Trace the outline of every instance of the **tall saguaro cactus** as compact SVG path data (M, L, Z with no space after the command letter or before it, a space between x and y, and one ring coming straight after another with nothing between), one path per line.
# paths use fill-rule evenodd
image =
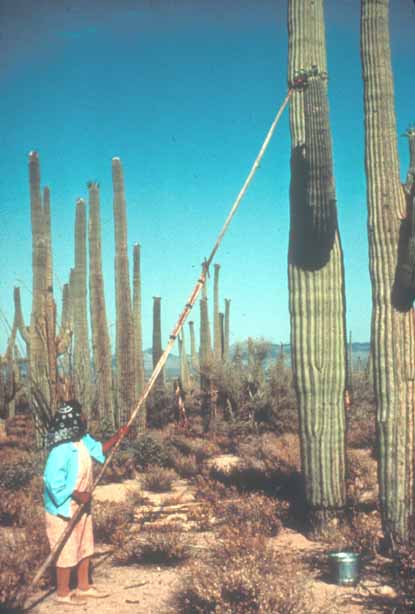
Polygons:
M180 363L180 378L182 386L185 392L191 390L191 381L188 361L186 351L184 331L183 328L178 338L179 351Z
M415 382L415 346L414 313L411 303L403 306L400 296L402 290L395 278L400 240L400 231L406 214L405 199L400 181L394 101L394 93L389 40L389 0L361 0L361 53L364 88L365 134L365 157L367 188L369 250L369 263L372 286L372 358L377 414L377 427L379 451L379 478L381 511L384 531L390 550L400 543L408 543L414 516L414 478L415 456L414 442Z
M198 357L196 351L196 345L194 325L194 321L188 321L190 338L191 358L191 364L192 370L193 372L197 370L199 365Z
M145 380L143 351L142 328L142 310L141 287L141 269L140 244L135 244L133 250L133 318L136 365L136 397L139 399L144 389ZM146 415L145 406L143 406L140 412L138 422L138 427L140 431L144 431L146 427Z
M161 297L153 297L153 328L152 347L153 369L154 369L158 362L162 354L161 325ZM160 389L164 387L164 370L161 370L160 374L157 379L156 386Z
M199 361L201 376L201 386L203 389L206 379L206 373L212 360L212 355L210 331L208 312L208 300L205 296L200 299L200 332L199 355Z
M90 181L88 185L89 195L89 223L88 228L89 250L89 291L92 339L93 359L95 372L96 392L97 413L100 418L104 418L114 426L115 422L113 396L112 359L111 346L107 320L102 267L100 204L99 184Z
M116 321L116 369L117 377L116 389L118 420L121 425L126 423L135 403L136 386L135 381L135 370L136 366L131 297L127 242L127 230L126 207L123 172L120 159L116 157L112 159L112 169L114 196L115 260Z
M30 380L36 392L38 399L43 398L42 402L47 404L52 412L56 409L57 399L57 356L60 349L65 346L64 339L56 339L56 308L53 296L53 284L50 211L50 193L48 188L44 189L42 204L40 185L40 165L38 156L36 152L29 152L29 172L32 228L32 256L33 278L33 293L29 343L30 349L29 362Z
M294 92L290 112L290 123L292 144L290 202L291 216L288 263L292 361L294 381L299 409L303 475L305 480L307 520L311 529L318 531L326 526L332 518L342 514L345 503L345 424L344 405L346 352L343 259L337 226L326 81L326 63L323 0L289 0L288 11L289 46L289 81L293 82L298 72L305 71L309 74L308 84L304 91Z
M230 307L231 299L225 299L225 303L224 326L224 332L223 353L223 357L224 361L229 360L230 338Z
M84 199L78 199L76 203L75 234L75 264L73 276L73 314L74 336L74 385L76 397L80 402L87 417L91 414L92 390L91 392L92 373L90 359L87 308L87 289L86 238L87 234L86 223L86 208Z

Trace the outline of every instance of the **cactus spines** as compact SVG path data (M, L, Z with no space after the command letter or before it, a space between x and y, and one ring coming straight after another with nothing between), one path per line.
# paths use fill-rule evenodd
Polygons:
M219 304L219 279L220 265L215 263L214 268L214 325L213 327L214 335L213 352L215 361L219 362L222 358L221 329L220 325Z
M392 292L397 264L401 213L405 210L404 195L400 182L393 84L389 38L389 0L361 0L361 53L364 88L365 134L365 165L366 169L369 242L369 263L372 286L372 329L371 352L377 413L377 426L379 457L379 480L381 515L387 545L392 551L401 543L409 543L414 514L414 376L415 370L414 333L414 313L410 303L404 307L395 305L396 295Z
M152 347L153 369L154 369L158 362L162 354L161 324L161 297L153 297L153 328ZM160 389L164 387L164 370L162 370L159 375L156 382L156 386Z
M135 346L136 368L136 399L140 398L144 390L145 379L144 368L143 343L142 338L142 309L141 286L141 271L140 246L137 242L133 249L133 318ZM142 405L138 420L138 427L140 431L144 431L146 427L146 413L145 404Z
M74 384L76 397L83 406L83 410L88 417L91 413L92 398L91 389L92 375L91 371L87 312L87 289L86 238L87 234L86 219L86 207L84 199L80 198L76 203L75 230L75 266L73 276L73 317L74 349Z
M292 360L293 374L299 409L302 458L302 469L305 481L307 518L310 528L317 531L327 526L332 516L342 516L345 504L345 425L344 402L346 353L343 261L336 221L329 123L325 74L326 64L323 1L289 0L288 17L289 39L289 81L301 69L313 67L309 94L297 92L293 95L290 113L292 149L292 164L290 194L291 219L288 262ZM302 249L301 242L305 232L303 216L311 213L314 226L306 254ZM319 236L324 238L324 249L314 240ZM319 130L323 140L319 149Z
M90 182L88 186L89 196L89 221L88 230L89 252L89 292L92 340L93 360L95 372L97 411L100 418L104 418L114 427L115 423L112 382L112 359L111 346L107 322L103 275L102 268L101 230L100 211L100 196L98 183Z
M115 262L116 321L116 366L117 380L116 387L118 422L124 425L127 421L135 403L135 370L136 366L133 327L131 292L130 288L127 237L126 205L123 173L120 159L116 156L112 161L112 170L114 197Z
M231 299L225 299L225 303L224 326L224 338L223 353L223 357L224 361L229 360L230 338L230 307Z

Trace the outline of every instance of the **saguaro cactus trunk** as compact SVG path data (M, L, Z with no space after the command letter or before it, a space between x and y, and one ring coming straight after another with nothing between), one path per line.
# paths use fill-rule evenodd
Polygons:
M112 158L112 168L114 195L115 260L116 319L116 391L118 420L120 424L125 424L135 403L135 371L136 363L132 311L127 244L127 231L126 208L123 173L120 158Z
M202 297L200 300L200 332L199 355L200 374L201 382L201 387L205 388L207 384L207 376L209 367L212 361L212 354L208 310L208 301L207 297Z
M88 228L89 246L89 291L92 339L93 359L95 372L97 415L101 418L105 418L114 428L115 422L113 396L112 360L111 345L107 321L102 264L100 205L99 184L91 182L88 186L89 194L89 224Z
M221 361L222 357L221 328L220 323L219 300L219 281L220 265L215 263L214 268L214 348L213 352L215 361Z
M36 152L29 152L29 173L32 229L33 298L31 315L29 368L31 382L37 392L52 411L55 409L57 400L57 359L55 343L56 309L53 297L50 210L50 195L48 187L44 191L44 203L42 204L40 185L40 165L38 156Z
M161 297L153 297L153 328L152 347L153 369L154 369L160 358L162 354L161 325ZM164 386L164 370L162 370L159 375L156 382L156 387L161 390Z
M188 360L186 352L185 339L184 332L183 329L178 338L179 351L180 363L180 376L182 387L187 393L191 388L191 381Z
M74 334L74 384L76 397L82 405L84 412L88 417L91 413L91 406L92 396L91 391L92 373L90 359L87 308L87 278L86 255L86 208L84 199L78 199L76 205L75 234L75 265L73 277L73 312Z
M193 374L196 370L197 370L199 366L199 362L198 357L196 351L196 345L194 325L194 321L190 321L188 322L189 328L190 339L191 353L191 365Z
M223 353L223 357L224 361L229 360L230 336L230 307L231 299L225 299L225 303L224 326L224 332Z
M407 215L404 193L400 181L392 72L389 39L389 0L361 0L361 52L364 89L365 133L365 157L367 184L369 263L372 286L372 360L377 412L377 426L379 453L379 480L381 513L387 544L391 550L401 543L408 543L413 526L414 508L414 476L415 458L414 437L415 335L412 303L413 293L408 300L407 289L401 286L401 280L396 276L402 229Z
M323 0L289 0L288 11L289 46L289 79L292 83L297 73L304 70L310 75L306 90L294 92L290 112L291 138L292 142L290 199L291 215L288 265L292 360L293 373L299 411L302 464L305 486L307 520L311 530L318 531L327 526L331 519L342 515L345 503L345 425L344 404L346 355L344 290L342 253L337 226L326 81L326 63Z
M141 287L141 273L140 244L135 244L133 250L133 318L135 346L136 368L136 397L139 399L144 389L145 379L142 333L142 310ZM138 417L138 427L140 431L144 431L146 427L146 413L145 406L143 406Z

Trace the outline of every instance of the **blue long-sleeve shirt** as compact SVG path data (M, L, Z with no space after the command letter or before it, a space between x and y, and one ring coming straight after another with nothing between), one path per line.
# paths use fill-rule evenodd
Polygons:
M43 498L46 511L54 515L60 515L69 518L71 514L70 510L71 496L74 490L77 481L79 464L78 459L78 451L73 442L67 442L58 445L51 450L46 463L43 479L44 479L44 487ZM105 458L102 448L102 444L94 439L89 434L85 434L81 439L93 459L100 463L105 463Z

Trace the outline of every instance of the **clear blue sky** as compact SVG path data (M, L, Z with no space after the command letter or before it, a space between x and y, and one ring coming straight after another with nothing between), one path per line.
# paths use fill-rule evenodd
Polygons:
M141 243L144 347L151 345L152 295L162 295L162 330L164 343L197 279L201 260L208 255L230 207L248 173L276 111L286 93L287 53L286 0L117 0L0 0L0 71L1 95L0 202L2 222L0 228L0 309L11 322L13 285L21 285L25 319L29 322L31 298L31 240L27 153L36 149L40 155L42 184L51 188L55 297L60 308L60 289L74 263L73 230L76 197L87 196L86 181L99 180L101 189L105 287L109 320L114 323L113 239L111 157L120 156L125 174L130 255L135 241ZM287 275L287 252L289 221L289 133L287 112L214 262L221 263L220 299L231 298L231 343L249 336L287 342L289 338ZM356 341L369 340L371 297L367 255L362 84L359 51L359 2L355 0L326 0L326 31L330 81L329 90L340 228L345 254L347 307L347 325ZM413 0L391 1L391 29L398 135L415 119L413 74L415 11ZM402 178L407 173L408 155L406 139L399 138ZM7 330L0 318L0 351L4 351ZM193 315L198 326L199 309Z

